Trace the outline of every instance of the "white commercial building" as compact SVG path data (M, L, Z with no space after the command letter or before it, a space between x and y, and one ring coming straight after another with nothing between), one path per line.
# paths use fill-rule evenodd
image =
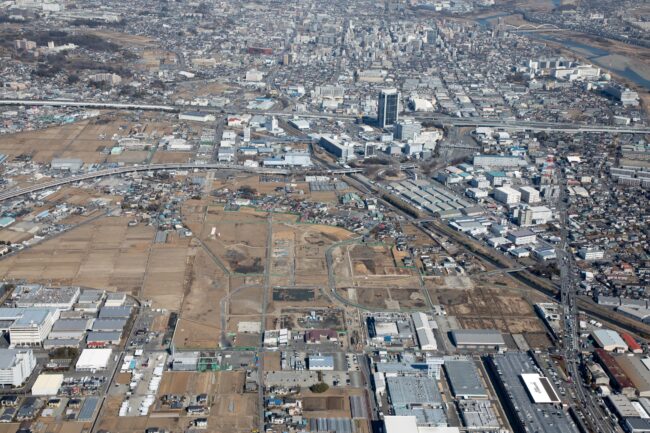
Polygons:
M17 387L22 385L32 373L36 365L36 359L31 349L0 349L0 385L9 385Z
M16 308L18 314L20 314L9 327L9 332L10 342L12 347L21 346L40 346L47 337L52 329L54 323L59 317L59 310L46 308Z
M76 371L92 371L105 370L107 367L112 353L112 349L84 349L81 354L76 364Z
M604 251L593 248L581 248L578 253L580 258L584 260L600 260L604 258Z
M518 188L521 194L521 200L526 203L536 203L541 202L540 193L537 189L527 186Z
M188 112L184 113L179 113L179 120L183 120L201 122L208 122L215 121L216 117L212 114L203 112Z
M520 192L512 188L507 186L503 186L495 189L494 192L494 196L495 200L505 204L515 204L520 202L521 196Z
M532 244L536 242L536 234L530 230L519 230L508 233L507 238L509 241L518 246Z

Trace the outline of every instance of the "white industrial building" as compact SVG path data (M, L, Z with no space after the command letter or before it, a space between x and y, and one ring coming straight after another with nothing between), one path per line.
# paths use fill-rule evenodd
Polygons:
M32 395L37 396L42 396L57 395L60 388L63 382L64 378L64 374L40 374L37 378L32 387Z
M521 193L513 188L508 186L505 186L494 189L494 196L495 200L505 204L515 204L520 202L521 198Z
M433 332L426 314L419 312L411 313L411 317L415 327L418 343L421 350L429 351L433 351L437 350L437 344Z
M308 359L308 366L310 371L334 371L334 361L333 356L329 355L327 356L310 356Z
M78 171L82 168L83 164L83 160L76 158L54 158L51 162L50 167L54 170L60 170L74 172Z
M354 155L354 147L347 143L341 142L338 138L331 135L322 135L319 141L319 145L324 149L338 158L344 161L351 159Z
M488 195L488 191L480 188L476 188L470 187L472 188L467 188L465 192L468 197L478 200L479 199L486 198Z
M523 245L527 245L535 243L537 239L535 233L530 230L525 229L521 230L513 231L507 234L507 239L514 244L518 246Z
M623 353L628 351L628 346L617 331L603 329L599 329L592 331L592 336L597 345L607 351L612 352L619 352Z
M216 119L214 115L209 113L203 112L188 112L184 113L179 113L179 120L183 120L201 122L206 122L215 121Z
M26 381L33 371L36 365L36 359L31 349L0 349L0 385L10 385L16 387L20 386Z
M107 367L112 353L112 349L98 348L96 349L84 349L81 354L76 364L76 371L94 371L105 370Z

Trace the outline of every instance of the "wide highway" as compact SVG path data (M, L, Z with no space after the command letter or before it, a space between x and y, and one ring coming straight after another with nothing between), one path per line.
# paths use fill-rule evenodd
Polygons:
M450 116L438 113L415 112L407 114L420 121L429 121L441 127L449 126L464 127L490 127L502 129L538 132L554 132L577 133L593 132L598 133L625 133L650 134L650 127L598 125L562 122L551 122L510 119L464 118ZM229 111L213 107L204 107L180 105L164 105L112 102L57 100L13 99L0 99L0 105L74 107L87 108L152 111L175 112L190 111L190 110L228 115L255 114L280 117L292 117L297 116L303 118L345 120L356 120L358 116L333 113L300 113L280 111L245 110Z
M294 171L287 169L281 169L257 167L247 167L239 165L229 164L217 164L177 163L175 164L161 164L137 165L114 168L92 171L76 175L71 175L55 179L51 181L23 188L6 191L0 193L0 202L26 195L77 182L118 175L129 173L155 171L176 170L234 170L262 174L279 174L283 175L292 173L315 174L345 174L358 172L362 169L334 169L330 170L316 169L304 169L301 171Z

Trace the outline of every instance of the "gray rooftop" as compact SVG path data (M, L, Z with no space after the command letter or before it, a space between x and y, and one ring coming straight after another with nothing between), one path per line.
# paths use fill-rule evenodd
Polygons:
M126 325L127 320L120 318L118 319L96 319L93 324L92 329L94 331L104 330L105 331L121 331Z
M6 369L10 368L15 365L15 361L16 357L19 353L27 352L32 350L7 349L0 349L0 369Z
M456 397L470 398L475 397L487 397L487 392L482 383L476 366L472 360L451 360L445 362L444 367L448 377L451 389Z
M516 415L519 422L526 430L542 433L578 433L577 429L566 413L555 405L547 404L537 404L532 401L520 376L526 373L539 373L532 358L525 353L512 352L510 353L493 355L489 359L488 365L492 367L506 395L504 403L516 408Z
M55 322L53 326L52 331L84 331L88 329L90 323L90 319L60 319Z
M99 318L102 319L107 318L105 319L112 318L126 318L130 317L131 312L132 308L129 306L121 306L117 307L104 307L100 310L99 314Z
M497 346L504 346L505 342L501 333L497 330L483 329L468 329L464 330L456 330L452 331L452 338L457 345L474 345Z
M441 404L442 399L435 380L429 377L421 377L406 376L402 377L387 377L387 385L393 407L403 407L409 405L429 405L436 406Z

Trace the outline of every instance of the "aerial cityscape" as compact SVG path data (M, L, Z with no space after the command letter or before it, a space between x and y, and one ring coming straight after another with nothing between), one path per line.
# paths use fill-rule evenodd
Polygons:
M215 0L4 0L0 6L0 433L650 433L650 3L646 0Z

